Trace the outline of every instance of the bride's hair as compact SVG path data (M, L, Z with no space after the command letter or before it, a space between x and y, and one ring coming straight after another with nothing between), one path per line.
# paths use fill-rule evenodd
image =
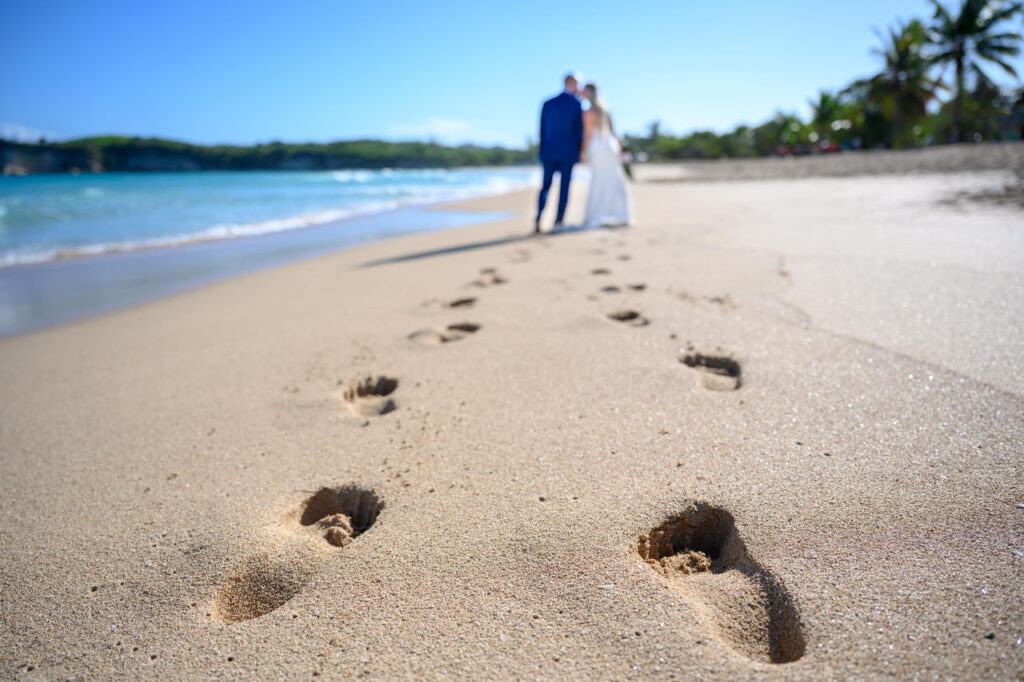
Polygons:
M584 95L590 103L590 109L597 115L598 121L598 125L603 126L607 116L607 110L604 102L600 97L598 93L598 88L596 84L592 82L584 85Z

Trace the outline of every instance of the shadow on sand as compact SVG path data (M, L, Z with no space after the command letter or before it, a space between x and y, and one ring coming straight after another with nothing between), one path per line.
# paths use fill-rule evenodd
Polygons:
M447 255L469 251L491 248L505 245L568 235L598 229L610 229L608 228L587 228L580 226L567 226L557 230L538 234L532 233L513 235L501 238L474 242L435 249L404 254L388 258L374 260L361 264L359 268L365 268L427 258Z

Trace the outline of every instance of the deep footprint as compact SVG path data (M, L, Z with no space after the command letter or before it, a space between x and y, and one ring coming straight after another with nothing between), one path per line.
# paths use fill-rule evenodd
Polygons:
M413 341L430 345L438 345L460 340L475 333L480 329L480 325L469 323L458 323L449 325L442 330L432 329L419 330L410 334L408 338Z
M635 327L640 327L648 325L650 321L638 312L630 310L623 310L610 313L606 316L611 320Z
M681 514L672 517L646 535L640 537L638 551L641 557L687 600L714 634L738 653L753 660L768 663L788 663L801 659L806 649L797 607L781 581L751 558L736 529L733 517L728 511L705 503L696 503Z
M726 356L713 356L692 352L683 354L679 359L681 363L698 371L699 384L709 390L725 391L738 389L741 384L741 365L735 360Z
M213 600L210 616L222 623L231 624L253 619L274 611L291 599L312 579L335 551L346 546L373 526L384 505L377 493L355 486L322 488L289 514L271 530L272 542L265 550L249 557L221 586Z
M390 377L381 376L376 378L368 377L360 381L351 382L344 392L342 397L348 408L353 415L359 417L365 417L382 415L392 411L396 408L392 395L398 386L398 380Z

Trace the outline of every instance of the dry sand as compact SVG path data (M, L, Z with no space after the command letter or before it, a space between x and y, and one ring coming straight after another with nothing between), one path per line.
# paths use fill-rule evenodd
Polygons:
M1004 172L636 185L636 227L525 239L533 197L524 193L464 203L463 209L513 211L514 220L398 239L241 277L100 319L1 341L0 574L0 676L30 679L355 677L825 679L876 678L1013 679L1024 673L1024 219L1011 207L942 200L1001 184Z

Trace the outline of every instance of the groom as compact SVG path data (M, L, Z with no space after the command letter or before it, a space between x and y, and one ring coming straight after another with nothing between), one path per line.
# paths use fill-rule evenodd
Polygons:
M564 77L564 91L543 103L540 125L540 157L543 167L543 183L538 199L538 205L534 233L540 233L540 221L555 174L559 173L559 198L555 224L556 229L562 225L567 204L573 166L579 159L583 136L583 121L581 104L577 96L579 82L573 73Z

